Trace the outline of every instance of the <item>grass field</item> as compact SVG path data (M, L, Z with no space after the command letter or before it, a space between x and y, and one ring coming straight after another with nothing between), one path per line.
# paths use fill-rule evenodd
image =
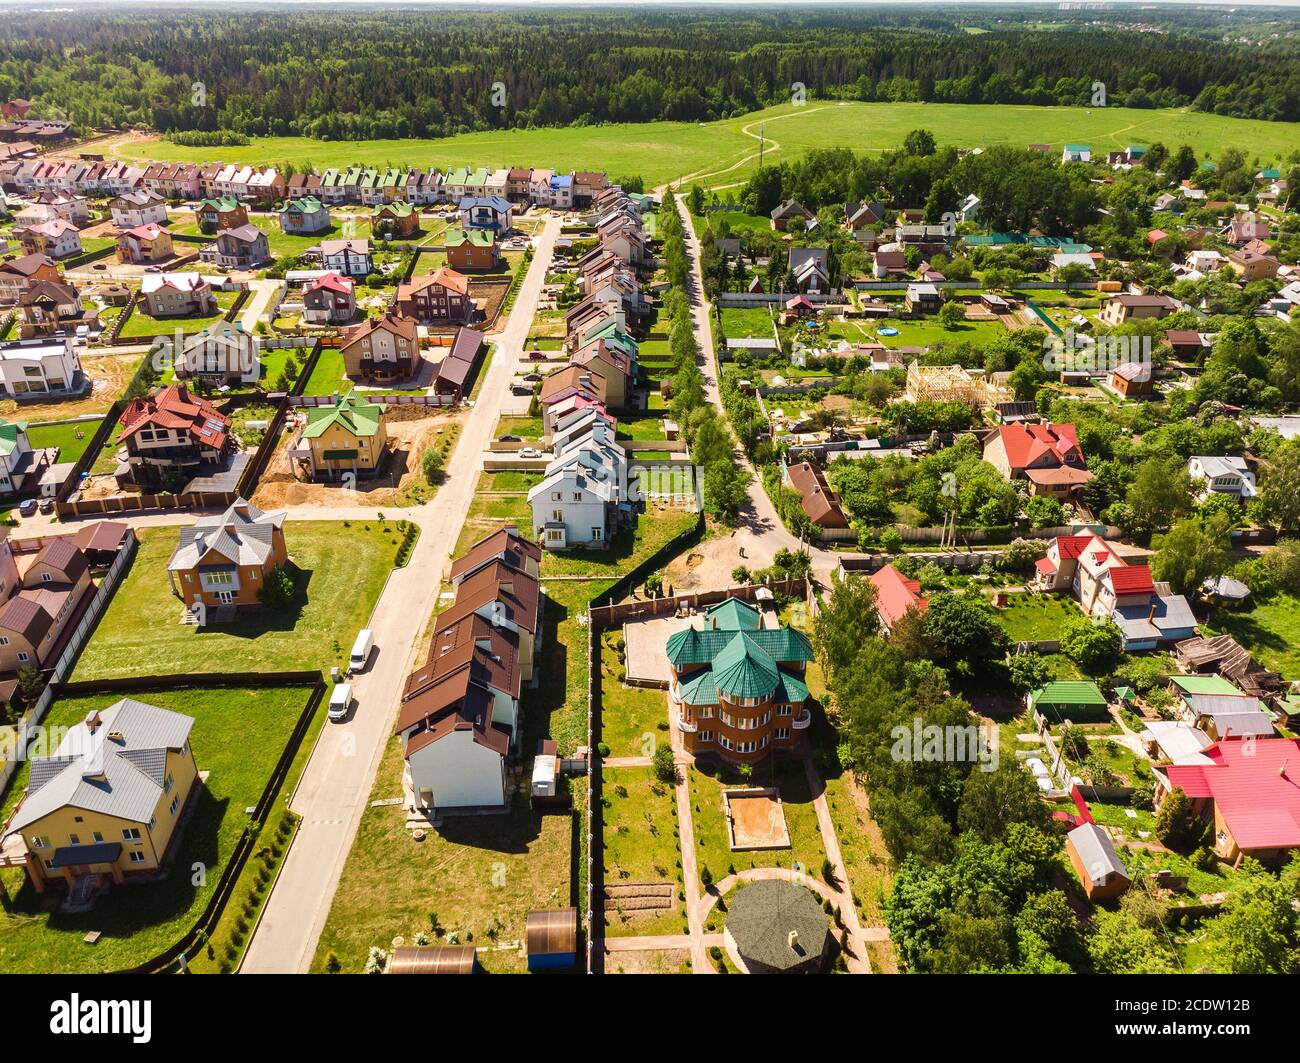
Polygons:
M669 881L679 888L681 881L679 828L673 787L657 780L650 768L628 768L603 769L603 864L606 885ZM608 936L681 933L686 925L684 907L675 894L669 909L651 914L606 913Z
M560 170L605 169L614 178L637 173L654 186L691 175L712 176L711 184L741 182L756 165L760 124L767 138L765 159L781 161L815 147L846 146L863 152L895 148L912 128L931 129L939 143L965 147L1001 143L1013 144L1087 142L1096 154L1132 143L1190 144L1200 156L1237 146L1251 158L1274 162L1300 147L1300 130L1293 124L1236 119L1181 110L811 101L801 109L786 105L712 123L654 123L472 133L435 140L325 141L291 137L254 138L248 146L217 148L180 146L163 141L137 141L118 146L114 154L123 159L191 162L220 161L259 164L272 160L321 168L382 160L397 166L494 166L524 163L550 166Z
M193 335L220 322L239 296L238 292L218 291L214 293L218 309L215 314L199 317L155 318L143 312L141 303L137 306L118 336L122 338L150 339L156 336L172 336L178 328L186 335Z
M119 887L98 902L90 913L69 916L48 913L30 886L18 887L26 878L19 869L4 869L6 885L16 894L13 912L0 912L0 971L7 973L85 973L112 970L140 963L172 946L193 923L208 900L246 824L244 809L257 803L309 694L306 688L275 688L262 690L186 689L140 693L139 700L193 716L192 747L200 771L208 773L206 785L198 791L169 875L163 881ZM51 726L69 726L84 718L92 708L105 708L123 694L61 700L52 707L45 723ZM26 764L16 773L4 805L4 820L28 781ZM198 862L207 868L203 884L195 887L190 867ZM93 947L82 940L91 929L103 935Z
M178 536L173 528L141 529L139 552L76 667L75 678L81 680L136 675L145 661L149 671L165 674L224 670L233 662L248 670L327 669L343 662L357 631L364 626L393 563L398 536L391 521L382 532L377 523L289 522L284 529L290 559L297 568L297 597L288 612L256 614L233 623L202 630L179 622L181 603L171 592L166 568Z
M1279 595L1241 612L1215 611L1207 625L1207 633L1230 633L1258 659L1265 667L1281 672L1288 679L1300 678L1300 598L1288 595Z
M99 427L99 421L66 421L32 426L28 428L27 434L32 447L36 449L55 447L59 448L59 462L77 462L89 446Z
M1079 609L1072 599L1064 596L1050 595L1035 595L1026 593L1009 595L1007 607L997 611L997 621L1010 638L1017 641L1055 640L1059 637L1061 626L1066 619L1079 614Z
M518 973L527 969L522 947L526 915L533 909L567 907L575 903L570 887L572 819L564 815L539 816L522 806L496 816L448 816L418 843L406 827L403 807L371 804L365 809L311 967L323 973L330 953L338 955L344 973L361 973L371 945L391 952L396 936L413 945L416 933L425 932L431 944L444 943L453 935L458 942L478 946L480 964L491 973ZM400 740L389 741L372 793L372 801L400 796L402 765ZM432 925L434 915L441 935Z

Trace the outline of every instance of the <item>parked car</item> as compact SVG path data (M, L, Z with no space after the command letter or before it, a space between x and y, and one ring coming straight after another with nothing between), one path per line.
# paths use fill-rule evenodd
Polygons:
M359 632L352 648L349 659L349 669L353 672L360 672L366 670L374 644L372 632L368 629L364 629Z
M523 447L518 453L519 456L525 458L538 458L542 456L542 452L536 448L530 447Z
M499 442L522 442L522 438L516 435L507 434L499 437Z
M346 719L350 707L352 703L352 689L350 683L339 683L334 686L329 702L328 715L331 722L341 722Z
M54 512L56 507L56 500L52 497L44 497L39 501L38 506L40 512L44 514L49 514Z
M546 360L546 353L540 350L533 350L528 352L527 356L529 360L536 361L542 361Z
M19 511L22 516L31 516L35 514L37 510L37 503L35 499L24 499L19 505Z

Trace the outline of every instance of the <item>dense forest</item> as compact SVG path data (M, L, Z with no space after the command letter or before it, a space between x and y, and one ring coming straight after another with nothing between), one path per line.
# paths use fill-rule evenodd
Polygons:
M800 12L646 8L467 11L463 9L330 7L306 10L251 6L236 13L177 8L36 10L12 9L0 19L0 96L33 98L40 116L68 118L81 127L148 127L165 132L226 130L239 135L306 135L340 140L449 135L472 130L660 120L713 121L791 99L792 85L803 84L808 96L862 100L1094 105L1094 82L1104 84L1108 106L1187 106L1226 115L1273 120L1300 120L1300 24L1277 11L1156 11L1066 12L1050 9L834 8Z

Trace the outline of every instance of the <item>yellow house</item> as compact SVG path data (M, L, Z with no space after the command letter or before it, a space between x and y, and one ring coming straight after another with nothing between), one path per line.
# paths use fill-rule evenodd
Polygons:
M51 878L62 878L71 889L79 877L104 874L120 885L128 875L158 871L174 841L198 773L189 742L193 718L126 698L104 709L91 711L83 721L68 730L52 756L32 756L28 786L1 839L7 859L12 855L16 835L23 841L27 872L36 890L41 893Z
M313 476L335 479L349 473L359 477L373 477L381 467L387 445L387 433L383 418L384 407L353 394L334 395L332 404L309 409L302 439L309 449L308 456Z

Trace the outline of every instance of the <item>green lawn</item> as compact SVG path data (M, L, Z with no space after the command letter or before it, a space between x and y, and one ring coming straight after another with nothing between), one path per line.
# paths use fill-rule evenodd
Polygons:
M757 867L799 867L811 876L819 876L825 855L813 802L802 761L788 758L775 761L770 759L757 766L749 783L742 782L737 774L725 770L721 777L717 767L709 764L692 768L689 773L693 820L700 869L708 868L715 882L731 873ZM722 794L725 789L741 789L748 785L778 788L791 845L789 849L731 851L729 844Z
M1024 593L1008 595L1008 606L997 611L997 618L1000 625L1010 638L1017 641L1048 641L1058 639L1062 623L1067 619L1079 614L1079 609L1071 598L1061 595L1043 595Z
M1007 335L1007 329L998 321L968 321L950 330L939 324L936 317L921 320L882 319L863 326L868 337L876 339L890 349L908 346L931 346L942 343L949 344L969 343L977 346L987 344ZM881 325L898 329L898 335L879 335L877 330ZM861 336L851 337L861 341Z
M128 676L146 670L159 673L222 671L233 662L247 670L327 669L344 661L357 631L365 625L393 563L399 534L390 521L387 535L379 526L310 521L286 523L285 536L291 560L297 569L298 594L291 609L283 614L267 612L205 630L179 623L182 602L171 593L166 567L178 539L173 528L141 529L139 552L77 665L74 678L81 680Z
M721 335L727 339L773 338L773 321L768 309L764 307L726 307L721 310Z
M1280 672L1288 679L1300 678L1300 597L1282 594L1241 611L1215 610L1206 626L1207 634L1230 633L1266 667Z
M331 395L336 391L345 392L350 390L354 383L345 375L345 363L340 347L323 347L315 367L307 382L303 394L311 396Z
M680 839L676 802L672 786L658 781L650 768L619 768L602 770L603 798L602 824L604 878L606 886L628 883L673 882L675 889L681 886ZM675 933L684 933L685 921L684 907L674 891L671 908L654 914L607 913L606 933L610 936Z
M198 792L169 876L164 881L120 887L103 897L87 915L63 916L47 912L29 885L16 893L13 913L0 912L0 971L7 973L96 973L137 964L167 949L193 925L211 895L247 821L243 809L256 804L309 695L306 688L273 688L260 690L190 689L136 694L139 700L193 716L192 748L200 771L208 773L207 782ZM48 725L69 726L84 718L92 708L105 708L124 694L60 700L46 719ZM26 783L28 769L24 764L14 778L5 805L4 819ZM15 892L26 877L17 869L3 869L6 885ZM196 888L191 869L196 864L205 865L206 879ZM92 946L81 940L92 929L104 935Z
M248 146L188 147L159 140L119 144L116 157L133 160L262 163L268 159L320 169L366 161L403 166L497 166L514 159L541 159L559 171L605 169L614 177L640 173L649 188L687 175L717 174L719 184L742 183L757 164L756 158L724 174L719 172L756 153L756 139L741 130L765 124L769 142L766 158L777 164L815 147L844 146L874 153L898 146L909 131L919 127L931 130L939 143L967 147L999 143L1015 144L1089 142L1096 154L1131 143L1190 144L1198 153L1217 152L1229 144L1252 156L1275 160L1300 147L1300 134L1293 124L1227 118L1189 110L896 103L863 103L814 100L802 107L783 105L712 123L662 122L471 133L431 140L326 141L295 137L252 138Z
M479 490L486 492L526 492L538 483L545 477L540 473L517 471L503 471L499 472L485 472L481 474Z
M397 936L411 946L417 933L424 932L432 944L454 940L478 947L480 964L491 973L518 973L527 970L522 946L527 913L534 909L569 907L578 902L571 890L571 850L574 832L569 815L539 816L526 807L513 807L503 815L446 817L439 828L426 830L423 841L414 840L401 806L372 804L401 795L402 764L400 741L392 738L389 743L345 867L312 964L312 972L324 972L330 953L336 954L345 973L361 973L371 945L390 952ZM435 916L441 936L432 927L431 914Z
M55 447L59 448L59 462L76 462L82 457L99 428L99 420L92 421L66 421L32 426L28 428L27 435L32 447L37 449Z
M214 294L219 311L211 315L191 317L161 318L151 317L143 312L143 304L137 304L126 324L118 335L122 338L150 339L159 336L172 336L178 328L186 335L193 335L220 322L240 293L232 291L216 291Z
M591 601L607 592L613 583L612 579L602 580L555 580L544 583L546 592L543 616L543 638L539 661L541 675L538 687L524 690L525 748L534 749L538 738L549 737L555 740L562 755L568 755L587 742L587 673L589 665L588 643L589 629L578 620L584 617Z
M670 742L666 691L627 685L623 682L625 664L620 658L619 646L623 637L621 628L604 630L601 634L601 720L599 740L609 746L610 756L651 756L658 744Z

